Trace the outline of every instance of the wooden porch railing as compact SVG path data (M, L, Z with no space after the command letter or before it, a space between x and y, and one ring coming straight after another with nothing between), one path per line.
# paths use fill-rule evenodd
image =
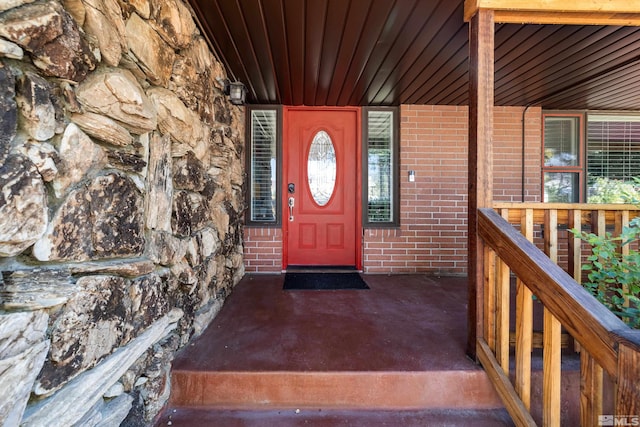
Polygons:
M588 226L597 233L604 233L608 226L618 231L640 212L633 206L545 204L496 204L495 209L479 209L478 232L485 245L483 326L484 334L477 341L477 354L517 425L536 425L531 413L531 375L534 298L544 306L542 338L543 368L542 425L559 427L561 418L561 333L564 328L580 346L580 419L582 427L602 425L602 415L619 416L613 421L636 422L640 413L640 331L629 328L580 285L583 247L580 240L565 232L568 240L564 243L558 239L558 230ZM605 371L615 384L613 412L603 412L603 385ZM511 277L515 275L515 323L510 325ZM576 280L556 263L559 247L568 261L565 269L574 274ZM515 329L515 354L510 354L510 329ZM535 239L544 252L534 244Z

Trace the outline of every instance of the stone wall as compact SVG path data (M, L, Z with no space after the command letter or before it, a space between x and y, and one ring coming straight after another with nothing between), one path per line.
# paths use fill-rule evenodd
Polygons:
M221 91L225 74L196 27L189 7L179 0L10 0L0 2L0 425L147 425L169 396L169 368L173 355L212 320L228 293L244 273L242 257L243 109L231 105Z

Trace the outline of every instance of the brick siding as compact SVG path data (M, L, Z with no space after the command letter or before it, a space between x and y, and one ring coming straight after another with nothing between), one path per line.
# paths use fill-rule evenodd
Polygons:
M248 273L274 273L282 271L282 232L280 228L271 228L245 227L244 234L244 257L245 271Z
M401 227L389 229L366 229L363 238L363 270L369 273L404 273L427 272L435 274L465 274L467 255L467 202L468 108L458 106L431 106L403 105L400 110L401 126L400 184L401 188ZM523 201L522 177L522 133L523 107L496 107L494 118L494 197L496 201ZM245 263L247 272L281 272L282 260L282 234L278 228L251 228L245 229ZM527 109L525 117L525 178L524 201L541 201L540 163L541 159L541 109L536 107ZM415 170L415 182L408 182L408 170Z

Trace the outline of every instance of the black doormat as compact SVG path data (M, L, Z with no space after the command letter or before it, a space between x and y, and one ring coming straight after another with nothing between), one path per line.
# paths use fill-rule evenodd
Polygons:
M363 289L369 289L369 286L366 284L358 273L298 273L286 272L283 289L286 290L340 290Z

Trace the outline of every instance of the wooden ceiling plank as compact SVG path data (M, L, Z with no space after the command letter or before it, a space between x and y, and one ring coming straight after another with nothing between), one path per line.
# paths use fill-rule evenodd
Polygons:
M359 105L364 100L367 105L367 94L371 92L371 85L375 77L381 73L382 66L390 56L393 56L394 50L401 35L406 32L411 32L411 17L416 15L415 8L417 3L415 0L407 1L404 8L395 8L393 12L388 17L377 40L360 78L352 89L348 103L352 105Z
M293 96L291 71L288 57L283 5L282 0L262 0L262 11L264 15L264 25L266 29L266 35L271 53L273 72L277 81L277 87L279 91L273 103L281 104L285 103L285 100L291 100ZM271 100L262 100L261 103L267 101Z
M597 27L552 26L558 30L554 32L545 32L544 37L534 40L526 40L518 51L518 56L512 57L506 66L501 68L496 76L497 98L504 98L514 93L520 93L525 89L529 94L539 87L538 83L547 84L544 79L553 74L553 82L558 84L559 76L567 75L566 71L574 64L568 64L566 52L578 43L584 47L583 52L587 52L589 42L584 42L597 31ZM541 43L540 40L554 40L552 49L547 43Z
M454 55L450 57L436 69L431 73L429 78L433 81L428 91L423 87L419 87L407 100L407 102L414 103L421 103L421 99L427 100L435 105L445 99L449 93L456 88L458 81L468 74L468 69L469 65L467 57L468 48L466 44L463 49L461 49Z
M254 45L251 39L246 21L246 16L238 0L234 1L228 1L218 2L220 13L228 24L229 31L233 40L247 75L247 79L251 80L255 95L260 98L266 98L268 94L265 84L265 80L261 70ZM243 81L239 77L238 80Z
M441 81L441 90L434 94L435 91L431 91L417 101L419 103L425 103L431 105L462 105L455 102L460 94L468 93L468 65L466 61L452 70L446 80Z
M366 12L363 8L366 6L362 0L351 0L349 3L349 9L347 15L347 22L345 26L339 51L337 53L337 58L332 84L327 97L326 105L334 106L338 104L338 100L341 94L345 79L349 71L363 31L367 18L370 13L371 4L369 2Z
M515 92L515 88L509 88L510 84L509 79L525 82L530 93L538 89L547 90L548 84L566 86L565 79L579 81L578 75L596 74L592 69L603 66L610 67L615 58L610 56L613 50L615 57L625 50L625 45L618 43L616 33L630 30L626 27L615 31L615 27L583 27L569 39L555 44L555 34L550 36L549 40L539 40L539 46L547 46L546 51L540 52L533 48L528 49L521 59L513 63L504 72L505 77L497 82L502 87L498 92L499 97L506 97ZM577 52L569 56L567 54L572 49ZM549 43L554 43L554 49L549 49ZM561 27L565 28L577 28L575 27Z
M397 46L392 47L390 55L386 59L381 68L388 71L378 73L370 85L370 92L367 99L360 100L366 104L371 103L375 105L379 104L390 95L400 91L400 82L430 44L437 34L441 24L449 19L459 7L455 2L447 1L441 1L434 11L428 11L432 4L432 0L422 0L417 6L406 29L402 29L400 36L397 40Z
M254 0L250 1L244 0L239 6L242 11L245 29L251 48L247 53L251 52L256 62L259 75L266 94L264 98L271 103L275 103L279 97L279 92L278 81L274 67L273 48L270 44L271 39L268 36L268 31L266 25L266 18L264 14L264 8L261 0Z
M458 61L451 63L451 59L461 55L465 57L468 53L467 40L468 42L468 26L464 25L460 27L459 22L451 18L449 23L445 24L447 29L450 25L459 27L457 31L450 39L450 31L440 31L433 41L433 45L440 48L435 52L432 51L430 56L426 58L429 62L423 65L421 62L416 63L415 71L418 73L413 76L412 82L405 82L402 92L400 94L400 102L405 103L411 103L422 97L422 95L430 90L438 90L434 87L440 79L433 77L437 74L447 74L457 65ZM455 46L456 50L451 49L450 46ZM426 86L425 82L430 82Z
M305 77L304 100L304 105L316 105L316 98L323 45L324 45L326 34L326 24L328 3L327 0L316 0L307 3L305 21L305 39L304 62Z
M555 106L550 108L557 108L561 105L570 105L571 102L581 102L586 104L586 108L589 109L589 103L593 103L593 105L609 105L611 109L624 109L619 106L612 107L617 104L622 105L626 104L637 106L633 109L637 109L638 97L639 89L635 88L632 82L640 78L640 69L637 63L631 63L598 79L597 83L587 82L575 86L554 96L548 98L545 102L550 105ZM585 98L585 93L588 94Z
M315 97L316 101L316 105L327 105L329 91L334 80L336 78L335 73L338 62L338 55L335 53L340 51L340 46L347 30L347 17L350 5L350 1L340 0L330 0L325 27L325 39L322 46L322 54L320 64L318 79L318 84Z
M303 105L304 99L305 73L304 75L305 41L305 2L297 0L284 0L284 6L285 31L287 43L286 47L289 60L289 66L291 71L292 91L292 97L289 101L291 105Z
M384 1L386 2L374 2L367 17L365 26L363 27L359 36L359 42L352 59L351 64L343 82L337 105L342 106L348 105L354 88L362 76L368 61L369 61L386 23L393 9L395 2Z
M544 94L552 94L564 87L569 87L583 81L588 81L598 79L609 70L614 69L628 61L634 60L640 47L640 40L632 36L636 31L629 28L620 28L615 32L626 34L618 40L609 34L610 28L605 26L600 30L606 33L602 38L596 39L587 46L583 46L578 52L579 56L572 55L572 62L567 62L566 51L561 48L556 55L557 60L551 66L548 61L541 61L541 66L531 68L522 75L513 78L526 84L527 98L534 100L542 99ZM516 102L510 96L516 93L514 82L505 81L502 86L508 89L497 91L497 97L503 102ZM631 44L628 40L634 40Z
M433 81L429 79L430 75L439 69L443 61L446 61L447 55L453 55L463 47L467 52L466 43L468 39L468 25L461 22L459 14L463 11L457 7L452 14L438 24L434 36L423 48L416 59L398 80L398 90L389 93L379 104L385 105L394 102L407 103L409 98L424 85L428 87L433 86ZM453 47L457 50L452 53L447 53Z
M214 2L213 7L210 6L203 10L199 2L193 1L192 5L196 11L200 11L200 15L204 18L201 20L207 23L205 27L211 34L211 28L216 28L216 33L217 37L209 37L214 45L215 50L225 65L227 75L245 83L248 93L252 96L256 96L256 89L253 85L246 67L235 40L234 35L229 27L228 22L224 19L221 11L218 2Z

